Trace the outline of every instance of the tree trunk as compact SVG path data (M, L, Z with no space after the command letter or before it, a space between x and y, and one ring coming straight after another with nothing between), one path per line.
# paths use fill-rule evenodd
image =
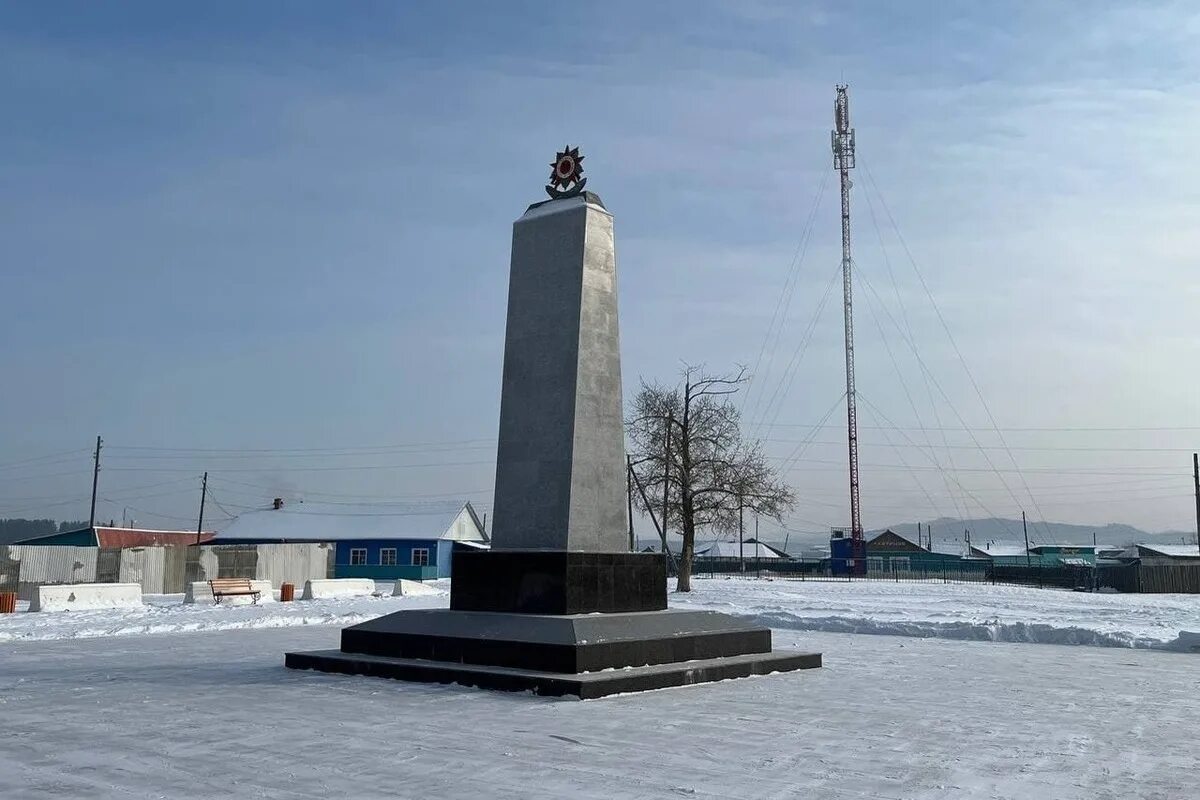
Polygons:
M683 541L676 588L676 592L691 592L690 582L693 564L694 548L695 520L691 492L690 438L691 387L690 381L686 381L683 399L683 409L679 442L680 466L679 474L681 531L683 535Z
M683 540L677 576L676 592L690 592L692 587L690 582L694 557L694 548L695 528L690 519L685 516L682 528Z

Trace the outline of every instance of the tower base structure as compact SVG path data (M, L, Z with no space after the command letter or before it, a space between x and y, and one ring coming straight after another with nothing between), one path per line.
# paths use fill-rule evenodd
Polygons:
M734 617L711 611L667 610L664 555L649 553L559 553L539 551L480 551L455 554L455 582L450 609L401 611L342 630L341 649L285 654L286 667L423 682L443 683L591 699L616 694L818 667L823 663L820 653L771 650L771 630ZM632 576L636 592L610 588L609 575ZM503 566L520 571L496 574L482 585L488 566ZM613 596L627 598L620 603L633 610L611 610ZM477 610L491 597L500 611ZM527 612L511 610L522 606L538 610ZM554 579L561 568L564 581Z

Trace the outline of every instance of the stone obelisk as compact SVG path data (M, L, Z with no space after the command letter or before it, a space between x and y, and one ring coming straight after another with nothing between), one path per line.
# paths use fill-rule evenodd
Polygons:
M596 194L585 191L579 150L568 147L553 161L548 200L530 206L513 227L492 543L491 550L462 549L453 555L450 608L398 612L342 630L341 650L286 654L287 667L589 697L821 666L821 654L771 650L771 631L740 619L708 611L667 610L665 554L628 552L615 254L612 217Z
M627 552L626 488L613 219L596 195L586 192L532 206L514 225L513 234L492 539L494 550L535 549L608 552Z

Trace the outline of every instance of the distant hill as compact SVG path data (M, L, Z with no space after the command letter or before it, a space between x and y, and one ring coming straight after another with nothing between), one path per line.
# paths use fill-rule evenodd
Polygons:
M1180 543L1181 538L1194 543L1196 534L1183 532L1151 533L1129 525L1113 523L1101 526L1094 526L1052 522L1029 522L1029 539L1032 544L1060 543L1065 544L1092 544L1094 535L1098 544L1127 545L1135 543ZM962 539L964 530L969 530L972 544L983 544L989 541L1011 543L1024 543L1021 520L997 518L962 520L943 518L929 522L935 542ZM917 536L917 522L888 526L893 531L910 539Z
M1104 545L1125 546L1136 543L1163 544L1195 543L1195 533L1186 531L1148 532L1130 525L1114 523L1098 526L1039 521L1029 523L1030 544L1092 544L1094 532L1098 543ZM972 544L983 547L989 542L1019 545L1024 543L1021 521L1016 519L989 518L965 520L943 518L930 521L935 545L942 549L949 545L962 542L964 529L969 530ZM786 540L776 532L762 536L763 542L795 554L803 549L828 545L828 536L795 533ZM892 531L915 541L917 537L917 522L909 522L886 526ZM657 550L660 539L643 535L638 538L639 549L649 546ZM737 539L703 532L697 535L697 544L719 538ZM681 538L673 533L671 537L672 549L678 549ZM881 528L866 533L868 539L885 529Z

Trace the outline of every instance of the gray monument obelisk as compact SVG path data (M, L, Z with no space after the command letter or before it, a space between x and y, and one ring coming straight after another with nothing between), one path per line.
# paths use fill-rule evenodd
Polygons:
M533 206L514 223L492 535L493 549L535 549L619 552L627 551L626 488L613 219L596 195L587 192Z
M287 667L593 698L604 695L821 666L821 654L771 650L770 630L718 612L667 610L665 555L628 552L615 254L612 216L595 194L586 191L578 148L565 148L552 164L549 200L531 205L513 227L492 542L491 550L457 549L453 555L450 608L401 611L342 630L340 650L285 654Z

